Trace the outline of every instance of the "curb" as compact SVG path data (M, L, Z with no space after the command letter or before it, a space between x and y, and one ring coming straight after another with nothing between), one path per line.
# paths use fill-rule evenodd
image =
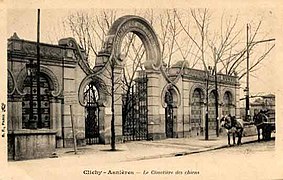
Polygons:
M194 154L205 152L221 149L225 148L229 148L231 146L225 145L219 145L221 146L211 147L213 148L208 148L192 151L179 152L175 153L165 154L158 155L146 156L138 158L127 160L123 162L136 161L137 161L153 159L166 158L173 157L184 156ZM258 142L257 139L256 140L252 140L241 143L243 144L241 145L245 144L249 144L253 143Z

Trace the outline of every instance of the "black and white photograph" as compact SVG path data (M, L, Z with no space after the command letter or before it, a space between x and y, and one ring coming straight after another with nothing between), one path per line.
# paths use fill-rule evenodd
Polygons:
M0 179L46 180L79 179L247 179L282 179L283 156L282 103L282 80L283 8L278 1L268 3L263 1L216 2L160 1L132 2L126 1L116 2L85 1L72 3L67 1L57 3L26 1L26 3L4 2L0 11L1 23L1 110L1 154Z

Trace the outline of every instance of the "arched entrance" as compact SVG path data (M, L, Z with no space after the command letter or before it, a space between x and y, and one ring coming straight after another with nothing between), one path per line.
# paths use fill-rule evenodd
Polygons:
M165 101L166 105L165 110L165 124L166 138L173 138L173 134L174 130L173 131L174 117L174 106L173 95L171 91L170 90L165 93Z
M193 135L197 135L197 136L203 133L203 125L202 127L203 121L203 106L202 108L204 96L203 92L200 88L196 88L193 93L192 97L191 110L191 124Z
M231 92L227 91L224 93L223 102L222 114L225 115L231 114L232 116L233 101Z
M143 65L147 78L149 84L154 84L147 88L147 97L155 97L156 89L158 86L159 79L161 74L160 69L162 63L160 48L157 36L149 22L144 19L144 18L132 15L128 15L119 18L113 23L106 37L101 50L98 54L95 62L95 66L92 73L85 78L82 83L86 82L87 79L96 78L102 79L105 83L108 90L107 99L109 103L105 103L105 114L103 115L105 131L104 134L105 143L109 143L111 141L123 141L123 134L132 134L133 129L131 123L128 127L129 121L123 119L123 108L120 107L123 104L121 95L122 93L122 87L114 84L120 84L120 78L122 74L122 70L125 63L123 62L124 58L121 52L121 48L124 37L130 32L138 36L142 43L145 49L146 59ZM144 139L148 129L147 123L152 121L153 125L160 115L154 108L160 106L160 102L156 101L148 101L147 107L152 107L152 109L144 109L143 105L139 105L139 120L141 116L148 116L143 118L142 126L147 128L146 129L138 132L140 133L137 139ZM113 108L114 106L114 116L112 113ZM113 117L115 118L115 123L113 123ZM115 89L115 91L109 91L109 89L111 90ZM146 101L138 101L143 103ZM112 136L114 132L116 136ZM116 86L112 89L109 87L111 87ZM127 128L132 130L126 130ZM109 116L109 114L113 115Z
M85 108L84 109L84 117L85 125L84 123L86 145L87 144L104 144L105 142L105 129L107 128L105 125L105 107L107 103L107 91L105 82L100 78L98 77L91 77L87 76L80 84L78 95L80 105Z
M84 92L85 110L85 134L86 144L90 145L92 144L96 144L100 143L99 140L99 135L100 137L99 130L99 111L100 111L98 103L99 95L97 90L94 84L94 82L90 82L85 88Z
M181 132L180 125L178 130L178 108L180 105L180 93L177 88L178 87L171 85L173 84L169 84L164 87L164 88L161 95L162 99L162 103L164 108L165 108L165 137L168 138L173 138L178 137L178 133L181 133L180 130Z

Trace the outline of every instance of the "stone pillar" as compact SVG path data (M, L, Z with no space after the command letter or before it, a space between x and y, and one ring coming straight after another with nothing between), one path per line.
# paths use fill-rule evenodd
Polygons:
M122 89L121 85L122 86L121 82L119 82L117 84L117 81L121 79L120 78L122 73L122 68L120 65L119 67L115 67L114 74L115 74L114 77L116 84L115 82L115 90L114 94L115 100L114 104L115 116L115 137L116 135L115 141L120 142L124 141L123 140L122 123Z
M56 105L56 100L53 96L50 100L50 129L57 129L56 126L56 122L57 116L56 118L57 114Z
M166 137L165 132L165 120L161 122L161 113L163 117L164 116L162 119L166 117L164 115L166 110L162 107L161 102L161 96L160 77L160 73L159 71L147 70L146 73L147 73L148 83L148 118L149 138L152 139L163 139Z
M98 116L99 120L98 118L99 124L99 142L102 142L100 143L105 144L105 107L101 105L103 104L99 104L99 118Z
M180 138L184 137L184 109L183 88L183 84L182 79L179 79L178 84L177 82L177 87L179 91L179 94L177 90L176 89L176 94L174 98L176 98L176 104L177 108L176 109L177 121L176 134L176 138Z
M115 141L118 142L122 142L123 140L122 125L122 99L121 94L122 96L122 91L121 82L119 82L119 80L121 76L122 70L122 66L116 66L114 70L114 115L115 137ZM103 128L103 124L104 126L104 134L101 134L101 138L105 138L101 141L108 145L111 141L111 122L112 118L111 105L111 97L112 99L111 92L111 78L110 80L111 74L110 75L111 70L110 66L106 68L110 68L108 70L104 71L105 75L101 75L101 78L105 80L108 87L108 91L107 89L109 95L107 97L108 102L105 107L101 109L100 114L101 116L99 117L100 121L100 128Z
M181 115L179 111L180 108L176 107L174 107L173 110L173 133L174 131L173 136L175 138L182 137L181 135L182 131L181 124L179 123L183 123L181 121L182 119L180 115Z
M22 96L18 95L13 95L8 97L7 110L7 128L8 136L7 140L8 140L7 146L8 154L8 159L10 160L14 158L15 153L14 148L15 150L15 139L13 133L18 130L21 130L22 128Z
M205 128L206 114L206 108L207 104L206 103L202 103L201 105L202 111L202 125L201 129L202 129L200 134L203 135L205 134Z
M10 131L22 129L22 96L18 95L13 95L13 96L8 98L8 108L7 106L8 114L8 119L7 117L8 123L8 131Z
M191 123L190 125L191 119L190 121L191 115L191 105L188 101L186 104L184 102L185 107L184 108L184 135L185 137L189 137L191 134Z
M57 131L56 136L56 147L63 147L62 127L62 117L61 102L62 100L57 99L59 98L52 98L50 102L50 129L56 130Z
M82 146L85 145L85 108L79 104L75 104L73 107L74 116L74 122L75 134L78 146Z
M73 147L72 130L71 121L70 106L65 104L63 106L63 110L64 114L63 115L63 119L62 119L64 123L62 123L62 130L64 135L63 140L64 138L64 147Z
M190 94L189 83L185 81L183 81L183 88L182 99L183 111L184 125L183 130L184 128L184 137L188 137L189 136L190 126L190 117L191 111L190 98Z

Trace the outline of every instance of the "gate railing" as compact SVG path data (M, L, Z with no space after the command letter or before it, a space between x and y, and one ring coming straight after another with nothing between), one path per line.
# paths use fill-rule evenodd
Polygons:
M124 141L129 141L144 140L148 139L148 108L147 85L147 76L136 78L133 85L128 91L126 94L123 94L123 116L122 114L123 120L123 135Z
M86 144L90 145L93 144L98 144L100 143L99 124L99 107L97 102L98 98L98 93L93 82L91 82L88 86L84 93L86 103L85 110L86 115L85 118L85 136Z

